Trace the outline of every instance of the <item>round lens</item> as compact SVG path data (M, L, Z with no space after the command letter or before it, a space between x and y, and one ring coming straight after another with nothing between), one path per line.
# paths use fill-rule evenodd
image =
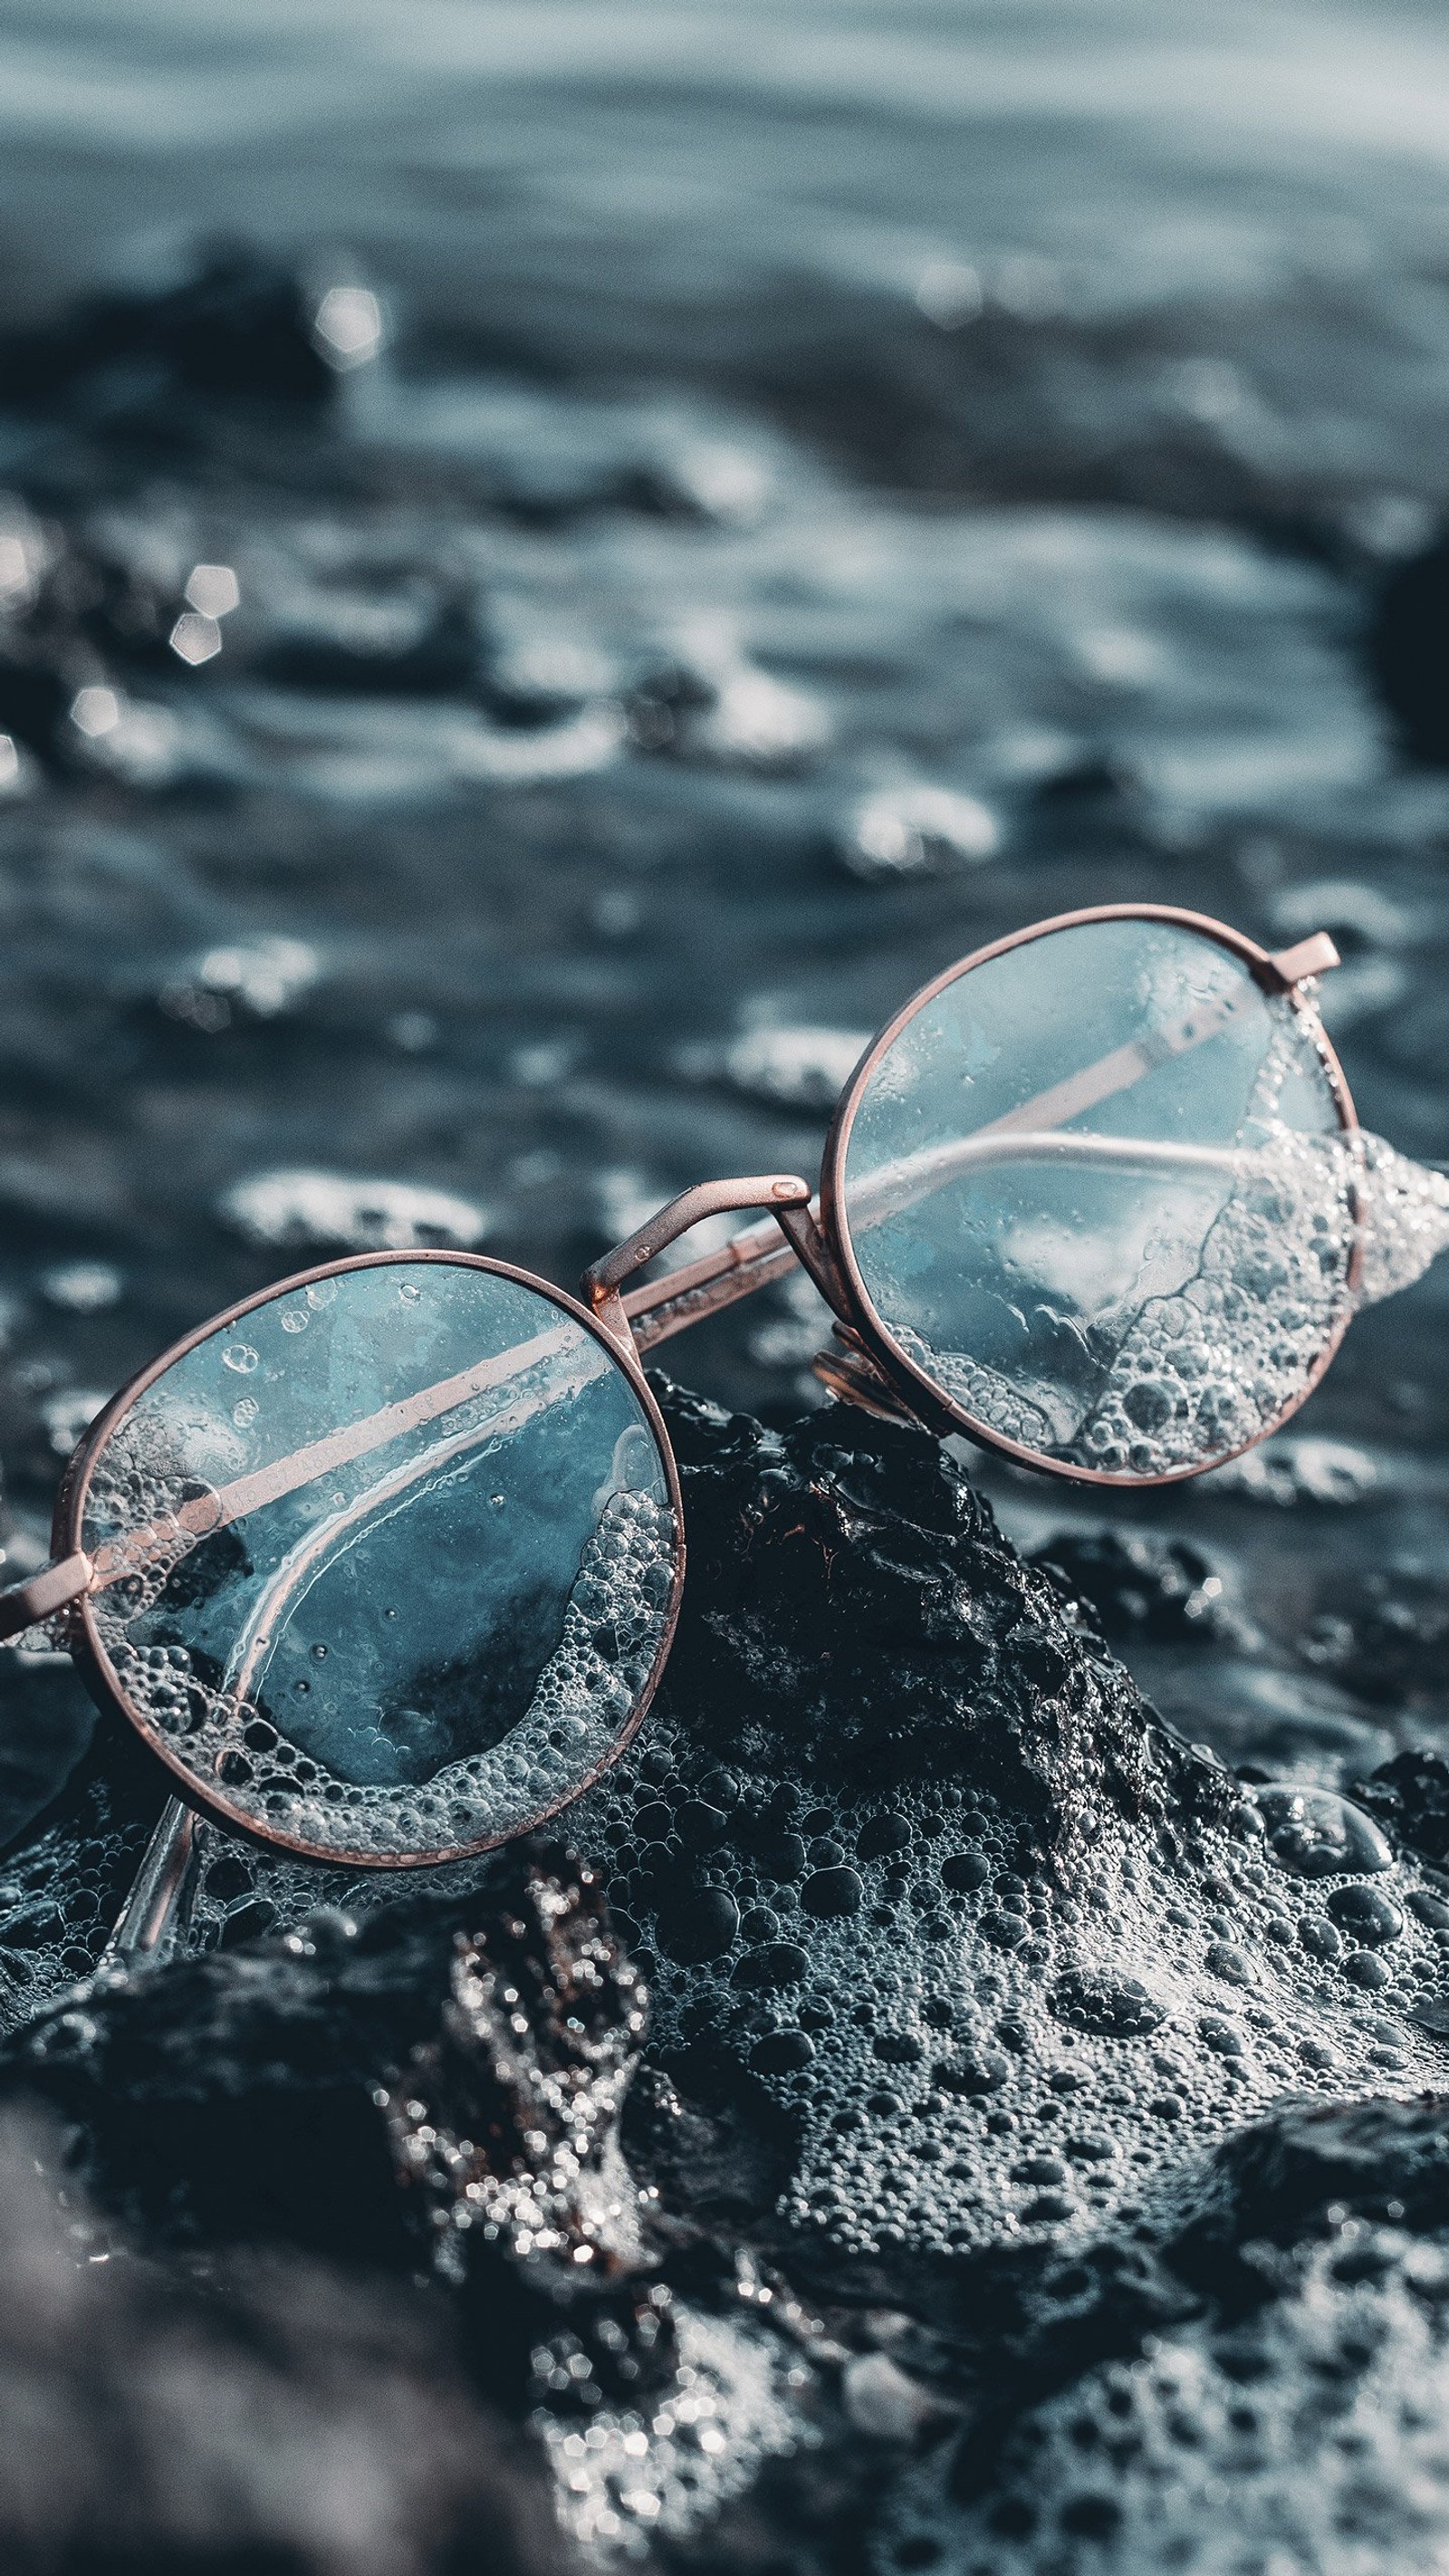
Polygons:
M1303 1398L1347 1318L1355 1175L1324 1043L1312 1010L1260 987L1246 961L1211 937L1169 922L1125 917L1049 930L963 971L915 1009L871 1062L846 1127L841 1218L861 1286L885 1334L973 1428L1062 1467L1132 1480L1192 1472L1263 1435Z
M367 1863L455 1857L521 1831L577 1794L621 1746L650 1689L665 1648L680 1554L669 1472L643 1399L596 1333L543 1292L480 1262L402 1258L356 1265L290 1284L217 1328L155 1374L106 1432L83 1489L80 1540L96 1570L86 1609L92 1644L141 1729L210 1802L255 1831L315 1855Z

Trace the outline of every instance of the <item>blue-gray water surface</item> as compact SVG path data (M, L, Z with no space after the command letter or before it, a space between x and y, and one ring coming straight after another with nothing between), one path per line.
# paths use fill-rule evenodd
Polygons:
M0 1440L10 1568L38 1562L60 1462L98 1403L159 1346L224 1303L339 1247L420 1240L478 1246L564 1282L673 1190L716 1172L815 1168L831 1102L866 1033L953 956L1044 913L1130 897L1198 905L1277 945L1327 925L1346 955L1324 1002L1365 1122L1417 1157L1445 1156L1448 778L1412 756L1370 673L1376 603L1444 507L1449 346L1449 34L1433 8L1091 5L485 6L16 4L0 84L0 736ZM1188 1492L1112 1507L986 1470L1010 1530L1033 1547L1116 1523L1113 1632L1171 1714L1235 1763L1338 1781L1443 1728L1449 1445L1441 1276L1365 1318L1290 1435ZM801 1288L772 1291L671 1354L682 1374L777 1421L814 1399L820 1306Z
M1366 1127L1424 1161L1449 1159L1449 34L1442 7L1402 0L12 0L0 26L0 1577L47 1556L51 1502L66 1456L97 1408L160 1347L271 1281L349 1250L418 1245L491 1253L570 1287L583 1266L689 1183L752 1170L815 1174L832 1105L868 1034L920 983L981 943L1065 909L1116 900L1188 905L1277 947L1328 928L1344 959L1322 1003ZM654 2564L1359 2575L1441 2562L1443 2253L1304 2201L1319 2270L1277 2347L1236 2331L1279 2259L1246 2195L1241 2263L1207 2251L1229 2332L1146 2305L1140 2171L1195 2189L1192 2163L1287 2084L1362 2093L1441 2083L1449 1875L1378 1886L1390 1849L1335 1793L1411 1746L1449 1748L1449 1264L1354 1324L1322 1387L1283 1434L1191 1486L1117 1500L976 1462L1009 1535L1087 1600L1147 1693L1252 1787L1271 1831L1272 1879L1223 1834L1146 1830L1108 1802L1082 1905L1028 1884L980 1780L872 1778L859 1813L843 1736L884 1715L823 1694L829 1747L760 1746L770 1708L799 1686L725 1614L692 1666L770 1835L730 1824L740 1787L665 1701L583 1815L582 1841L616 1861L626 1940L650 1941L661 2051L672 2028L750 2051L735 2146L702 2158L689 2285L689 2405L613 2465L556 2415L572 2529L610 2548L616 2485ZM152 2264L78 2265L75 2203L55 2252L0 2173L8 2273L2 2376L42 2391L17 2457L25 2545L101 2495L104 2543L125 2551L116 2427L145 2490L174 2483L187 2563L231 2439L308 2535L296 2563L394 2571L432 2552L445 2407L390 2324L354 2360L330 2292L289 2260L326 2368L305 2403L227 2405L192 2344L88 2334L72 2282L156 2298ZM149 1826L147 1756L114 1729L72 1793L84 1816L38 1818L93 1721L68 1662L0 1648L0 2017L13 2022L89 1965ZM218 2044L228 2152L332 2136L331 2095L292 2089L287 2013L333 1970L241 1949L232 2005L194 2051L183 1982L130 1986L160 2004L119 2123L163 2176L201 2140ZM800 1634L835 1652L834 1534L883 1492L861 1672L943 1665L978 1643L963 1614L941 1650L936 1595L1025 1578L917 1469L819 1451ZM922 2366L993 2314L967 2249L1021 2281L1068 2223L1088 2273L1059 2268L1058 2396L996 2490L956 2443L951 2374ZM681 1377L777 1425L821 1401L824 1307L803 1279L682 1338L662 1355ZM827 2240L846 2446L811 2451L801 2309L757 2266L749 2229L781 2192L776 2132L821 2086L810 2156L797 2164L790 2261ZM197 1936L246 1943L317 1880L213 1838ZM733 2347L718 2270L789 2338L788 2407L743 2375L716 2426L695 2424ZM1037 1681L1071 1667L1038 1601L1016 1666L1061 1779L1083 1804L1081 1746ZM1132 1974L1051 1984L1052 1943L1126 1922ZM289 2099L323 2104L256 2133L227 2051L242 2026ZM1146 1777L1136 1700L1112 1675L1092 1702L1122 1782ZM748 1444L700 1474L717 1514L778 1508ZM1442 2216L1442 2164L1351 2206L1422 2229ZM388 2448L419 2486L418 2549L389 2541ZM647 2069L640 2130L716 2136ZM342 2377L380 2391L347 2445L315 2435ZM56 2008L57 2099L97 2041L70 1998ZM712 1856L702 1892L672 1870L679 1827ZM482 2310L489 2368L532 2310ZM1378 2106L1407 2132L1442 2125L1433 2097ZM918 1822L945 1864L894 1875ZM372 2209L342 2149L326 2197ZM938 1512L897 1568L900 1511ZM556 1594L532 1605L538 1653L554 1647ZM934 2498L937 2466L964 2461L968 2492ZM842 2244L885 2259L840 2288Z

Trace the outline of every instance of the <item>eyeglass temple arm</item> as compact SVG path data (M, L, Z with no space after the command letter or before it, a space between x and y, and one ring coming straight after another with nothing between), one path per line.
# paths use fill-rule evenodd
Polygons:
M810 1185L797 1175L772 1175L705 1183L682 1193L583 1275L582 1292L601 1324L617 1339L645 1350L708 1314L743 1297L801 1263L836 1310L842 1309L843 1291L830 1250L812 1212ZM771 1208L771 1220L745 1230L722 1247L624 1296L623 1282L698 1223L710 1216L763 1205Z
M0 1594L0 1643L10 1639L50 1617L84 1595L91 1588L93 1570L90 1558L80 1551L61 1561L45 1568L20 1585Z
M170 1952L205 1820L175 1795L167 1800L152 1834L125 1903L97 1964L101 1968L120 1968L149 1959L164 1959Z

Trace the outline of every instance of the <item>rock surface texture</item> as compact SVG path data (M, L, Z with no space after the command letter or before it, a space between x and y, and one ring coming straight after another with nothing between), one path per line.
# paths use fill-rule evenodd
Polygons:
M1433 1765L1400 1757L1352 1804L1333 1791L1240 1780L1165 1727L1112 1656L1064 1561L1024 1562L952 1456L922 1434L835 1406L775 1433L660 1384L682 1470L692 1553L685 1611L663 1694L630 1754L567 1819L568 1833L405 1888L273 1863L213 1836L183 1959L131 1978L68 1979L139 1825L144 1792L103 1739L13 1877L30 1909L33 2014L11 2032L1 2066L6 2413L36 2428L0 2465L3 2558L25 2570L273 2568L339 2576L592 2564L819 2571L1329 2570L1434 2569L1449 2548L1449 2133L1444 1784ZM114 2445L128 2457L124 2511L104 2511ZM56 1924L43 1922L33 1852L47 1854Z

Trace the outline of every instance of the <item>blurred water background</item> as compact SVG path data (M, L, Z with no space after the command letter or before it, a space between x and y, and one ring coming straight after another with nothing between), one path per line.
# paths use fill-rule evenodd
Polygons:
M1060 908L1133 897L1198 905L1277 945L1326 925L1347 958L1324 1002L1365 1122L1417 1157L1449 1156L1449 777L1440 769L1446 581L1431 548L1449 487L1449 27L1434 6L1148 5L1148 0L733 0L733 6L347 0L12 0L0 38L0 1161L0 1447L10 1568L41 1560L53 1481L76 1433L130 1370L221 1303L338 1248L417 1240L475 1244L561 1280L696 1177L816 1165L832 1100L866 1035L923 979L975 944ZM985 1469L1012 1533L1070 1553L1128 1658L1176 1719L1235 1762L1338 1781L1448 1720L1449 1282L1435 1276L1364 1320L1292 1433L1193 1490L1112 1508ZM823 1310L803 1289L771 1291L669 1354L705 1390L779 1421L811 1400ZM12 1694L73 1689L3 1657Z

